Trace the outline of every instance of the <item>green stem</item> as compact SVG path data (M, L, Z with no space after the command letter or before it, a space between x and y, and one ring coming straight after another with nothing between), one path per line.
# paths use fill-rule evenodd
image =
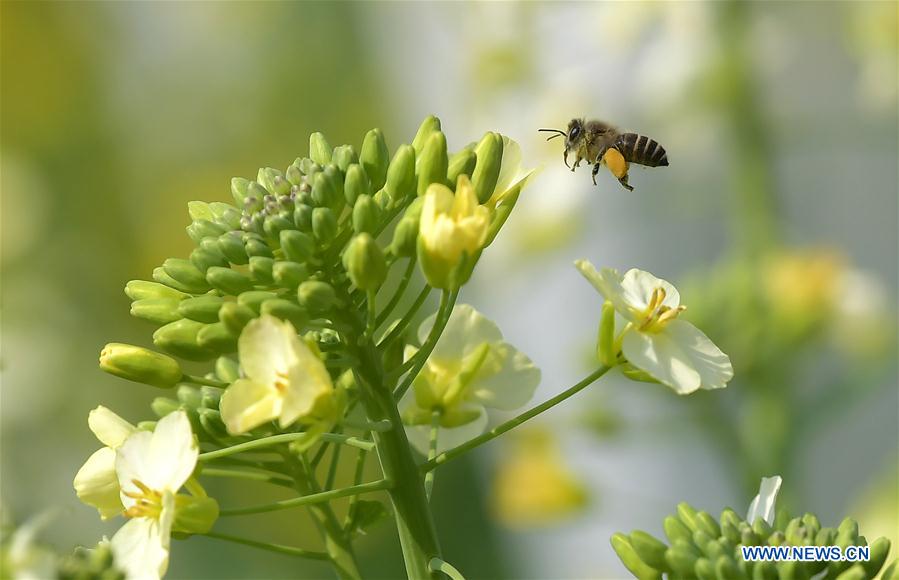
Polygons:
M357 485L361 484L364 473L365 464L368 454L359 450L357 453L354 474L354 480L353 485ZM358 495L350 497L347 513L343 526L344 532L349 532L352 525L357 507Z
M281 501L254 506L221 510L220 517L263 513L328 502L334 499L378 491L387 489L391 487L391 481L387 479L381 480L334 490L330 490Z
M456 289L452 291L444 291L441 296L441 303L434 324L427 338L413 358L416 361L403 382L394 392L394 400L399 401L411 385L435 347L449 319L460 290Z
M210 531L200 535L215 539L226 541L249 546L269 551L308 559L319 560L330 560L328 553L305 550L288 546L257 541L231 535Z
M597 380L613 367L601 366L598 369L573 386L543 403L527 411L483 434L463 444L443 453L421 465L421 471L427 472L505 433L555 406L574 395Z
M400 301L414 274L416 262L416 256L412 255L409 259L406 269L400 282L388 303L377 316L376 324L379 326L385 322Z
M432 571L441 572L452 580L465 580L464 577L455 567L439 558L434 558L429 562L429 566Z
M378 342L378 347L383 348L401 335L406 329L433 289L431 286L425 285L419 293L414 302L398 324L391 329L389 333Z
M428 457L428 461L433 461L436 457L438 445L438 437L441 414L439 410L434 410L432 413L430 429L430 440ZM430 500L432 493L436 470L430 470L425 474L424 483L427 498Z
M184 374L181 380L185 382L190 382L195 384L209 386L223 389L229 386L229 384L218 380L192 375Z
M332 457L326 477L325 484L325 490L333 490L337 469L339 462L342 446L334 446L332 453Z
M200 475L214 477L225 477L259 481L287 487L293 487L293 483L290 478L268 475L264 473L232 469L218 468L204 468Z
M206 461L219 458L260 448L294 441L305 437L306 433L287 433L263 438L200 454L198 458L199 461ZM340 434L326 433L319 436L323 441L348 445L367 451L373 450L374 446L371 442Z
M377 323L376 295L376 291L372 290L366 293L367 314L366 335L370 337L373 336Z

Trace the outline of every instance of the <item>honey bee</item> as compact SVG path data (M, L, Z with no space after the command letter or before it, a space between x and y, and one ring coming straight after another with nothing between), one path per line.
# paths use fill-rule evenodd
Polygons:
M616 128L602 121L575 118L570 121L567 132L557 129L539 129L539 131L554 133L546 141L561 136L565 137L564 162L573 171L578 167L581 161L585 160L593 166L592 177L595 186L600 165L605 164L626 190L632 191L633 187L628 184L628 171L630 163L653 167L669 165L665 149L653 139L634 133L622 133ZM574 152L576 157L573 165L568 164L568 154Z

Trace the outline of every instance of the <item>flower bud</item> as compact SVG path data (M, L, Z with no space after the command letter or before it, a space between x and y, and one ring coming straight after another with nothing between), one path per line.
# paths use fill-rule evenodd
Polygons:
M373 199L378 208L384 212L388 211L394 206L394 202L386 188L382 188L382 189L375 193Z
M344 191L345 198L348 204L352 206L360 195L372 195L372 187L368 177L362 166L355 164L348 167L345 178Z
M210 287L203 273L188 260L175 258L169 258L164 261L163 268L166 274L181 284L186 288L190 289L192 293L202 293L208 291Z
M360 163L371 182L371 186L373 190L378 190L385 184L386 180L387 170L389 163L389 151L382 133L380 129L372 129L364 136L360 154Z
M358 158L354 148L350 145L340 145L342 146L335 147L332 154L332 163L338 167L342 172L346 172L349 166L358 162Z
M205 272L210 266L217 266L226 267L230 264L221 253L222 252L209 250L201 247L193 250L190 255L190 261L200 272ZM204 241L209 240L215 240L215 238L205 238Z
M245 291L252 289L253 284L249 277L235 270L229 268L215 267L210 267L206 274L206 280L214 287L218 290L226 294L237 295Z
M201 219L192 222L186 229L188 235L195 243L199 243L203 238L219 236L227 231L226 227L205 219Z
M330 146L322 133L316 132L310 135L309 156L314 162L320 165L326 165L331 162L332 154L332 150Z
M336 236L337 232L337 221L334 213L329 207L315 207L312 213L312 229L315 239L322 245L326 245L332 241Z
M452 156L449 160L447 172L447 178L449 183L456 183L460 175L466 175L470 178L474 172L477 158L475 152L471 149L465 148Z
M234 177L231 181L231 192L234 200L237 207L243 207L248 193L248 188L249 182L247 179L240 177Z
M280 245L286 257L293 262L302 263L307 262L314 252L314 244L313 239L307 234L299 231L291 230L280 233Z
M661 570L666 568L665 555L667 548L665 544L651 535L642 531L638 530L631 533L629 537L630 543L634 551L640 558L643 562L654 568Z
M232 333L239 334L247 324L258 315L248 306L232 302L226 302L219 311L219 320L224 323Z
M692 540L692 534L690 531L680 520L673 516L667 516L663 522L663 529L670 542L674 543L679 539L690 541Z
M159 325L163 325L178 320L183 317L178 313L180 300L165 298L147 298L135 301L131 305L130 314L135 317L152 322Z
M231 383L238 379L240 375L239 368L239 364L233 359L227 356L220 356L215 363L215 374L218 379L226 383Z
M627 536L620 533L615 533L611 538L610 542L614 550L625 567L638 578L655 579L661 578L661 574L655 569L644 562L635 552Z
M179 401L165 397L158 397L153 399L150 405L151 409L158 418L162 418L174 411L180 410L183 407Z
M260 238L256 237L252 237L245 240L245 249L248 256L262 256L272 258L273 254L272 250L267 243Z
M100 368L109 373L125 379L162 388L172 388L183 376L179 363L171 357L143 348L131 345L118 343L110 343L105 346L100 355Z
M295 208L293 216L294 222L298 230L305 232L311 231L312 207L303 203L298 203Z
M331 309L336 303L336 295L334 289L328 284L324 282L315 280L307 280L299 285L297 292L299 303L311 313L314 314L324 313Z
M361 195L356 199L356 203L353 207L352 219L354 231L358 234L364 232L372 234L375 232L379 223L380 211L370 195Z
M222 354L236 352L237 346L238 334L232 332L230 328L221 322L215 322L204 326L197 334L198 342L202 348Z
M263 302L261 309L262 315L270 315L283 320L289 321L297 328L304 326L308 321L308 316L305 310L301 307L285 299L277 298Z
M191 296L160 283L141 280L132 280L127 283L125 289L125 294L133 300L152 299L169 299L180 300Z
M283 231L296 229L292 219L288 219L279 215L269 215L264 219L263 226L263 230L267 239L272 242L276 242L279 238L280 233Z
M153 335L153 341L155 345L171 354L187 360L203 361L211 358L215 355L200 345L198 337L198 333L205 325L199 322L187 319L182 319L160 327Z
M441 132L437 131L431 134L416 161L417 183L417 194L421 197L432 183L446 184L446 178L448 171L448 162L446 136Z
M219 507L215 499L207 496L203 497L179 494L175 498L175 516L172 525L172 531L190 534L204 534L210 531L219 515Z
M309 277L308 269L305 265L292 262L279 262L274 264L273 273L274 283L283 288L292 289L296 289L298 285Z
M243 241L238 233L230 232L217 238L217 247L222 254L230 263L239 265L247 263L248 259L247 253Z
M211 323L218 322L219 319L218 314L219 310L224 303L224 299L220 297L211 295L205 295L200 297L190 298L180 302L178 309L179 317L187 318L198 322Z
M409 257L415 254L419 227L419 224L417 220L404 217L398 223L394 230L392 241L389 250L394 256L401 257Z
M428 140L433 133L441 131L441 122L436 116L430 115L422 122L413 140L412 147L414 148L416 155L420 154L426 146Z
M261 256L253 256L249 261L249 267L253 280L261 284L269 284L273 282L272 272L275 259Z
M370 234L362 233L354 236L343 255L343 264L351 280L356 287L367 292L377 290L385 280L387 272L386 260L380 247Z
M476 192L478 200L482 204L488 201L492 195L498 179L502 163L503 145L502 137L498 133L487 132L475 148L477 161L471 180Z
M176 280L167 274L164 268L160 266L153 270L152 277L155 281L185 294L199 293L196 288L189 287Z
M610 301L605 301L602 308L602 312L598 335L597 350L598 358L601 364L611 367L617 365L617 354L614 347L615 337L615 309L613 305Z
M410 145L401 145L398 149L389 165L386 177L386 183L385 188L393 200L400 201L412 195L416 188L416 177L415 173L416 163L415 157L416 157L415 151Z
M261 306L265 301L277 298L277 294L269 291L250 291L240 294L237 298L237 304L248 307L257 315L261 312Z

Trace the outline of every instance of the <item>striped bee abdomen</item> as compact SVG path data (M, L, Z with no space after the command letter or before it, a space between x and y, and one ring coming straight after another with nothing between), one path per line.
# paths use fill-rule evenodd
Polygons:
M666 152L662 146L654 140L645 136L632 133L623 133L616 138L615 146L627 161L650 167L665 166L669 165Z

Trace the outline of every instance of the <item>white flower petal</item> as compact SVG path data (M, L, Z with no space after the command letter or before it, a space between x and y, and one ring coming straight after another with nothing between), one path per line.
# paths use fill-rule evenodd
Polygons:
M632 328L624 334L622 345L622 351L632 365L648 373L662 383L672 388L679 394L688 394L698 389L701 384L701 378L699 372L693 368L691 360L680 345L665 332L655 334L638 332Z
M488 421L487 413L482 409L478 417L473 421L461 426L447 429L442 427L438 429L438 444L437 449L438 453L454 448L476 437L485 431ZM427 457L430 446L430 426L426 425L419 426L406 426L405 430L410 444L423 455Z
M199 452L186 413L182 411L176 411L159 420L153 433L139 432L129 437L117 451L116 469L122 493L123 504L129 508L135 501L125 496L125 492L138 492L133 480L139 481L153 490L177 492L194 470Z
M111 546L116 566L124 571L127 580L157 580L162 577L168 567L169 547L169 532L163 528L162 522L149 518L135 518L128 521L123 527L118 530L111 540Z
M234 435L242 434L279 416L283 405L283 398L276 388L270 384L264 384L248 379L239 379L227 388L220 401L220 411L228 432Z
M581 273L607 301L612 303L616 311L629 320L635 322L639 322L641 309L631 304L626 298L626 292L621 283L621 275L615 270L607 267L598 272L593 264L586 260L577 260L574 265Z
M515 410L523 406L532 398L541 378L541 372L526 355L507 343L492 344L489 354L469 388L471 392L471 398L487 407L507 411Z
M435 359L462 359L469 353L485 342L489 344L501 342L503 338L501 331L496 324L482 315L471 306L466 304L460 304L455 307L439 340L431 355ZM419 328L419 340L424 344L437 318L435 313L423 321Z
M751 524L755 522L758 518L762 518L770 525L774 523L776 498L783 480L779 475L768 478L762 478L759 494L753 499L748 510L746 521Z
M669 322L663 332L671 337L680 347L690 361L691 365L700 375L702 389L713 389L724 388L733 377L733 369L729 357L724 353L702 332L692 324L684 320L677 319Z
M115 468L116 452L108 446L100 449L91 455L75 476L73 484L77 495L82 502L98 509L102 519L107 519L121 514L124 509L120 497L120 490Z
M284 397L283 407L280 414L281 426L285 427L291 424L299 417L310 414L314 409L317 401L322 397L333 391L333 382L322 360L303 342L297 338L292 345L294 352L293 356L295 361L289 372L289 385Z
M103 406L98 406L89 413L88 422L90 429L103 444L114 449L122 444L128 436L132 434L136 429L133 425L123 419L114 412Z
M624 291L624 300L633 308L644 311L648 306L655 291L659 288L664 289L666 296L662 304L671 308L677 308L680 304L680 296L676 288L668 282L655 276L651 273L636 269L630 269L621 280L621 286Z
M240 364L246 376L260 384L274 384L280 373L285 374L295 361L294 352L294 340L300 340L291 324L269 315L264 315L247 324L240 336L238 345Z

